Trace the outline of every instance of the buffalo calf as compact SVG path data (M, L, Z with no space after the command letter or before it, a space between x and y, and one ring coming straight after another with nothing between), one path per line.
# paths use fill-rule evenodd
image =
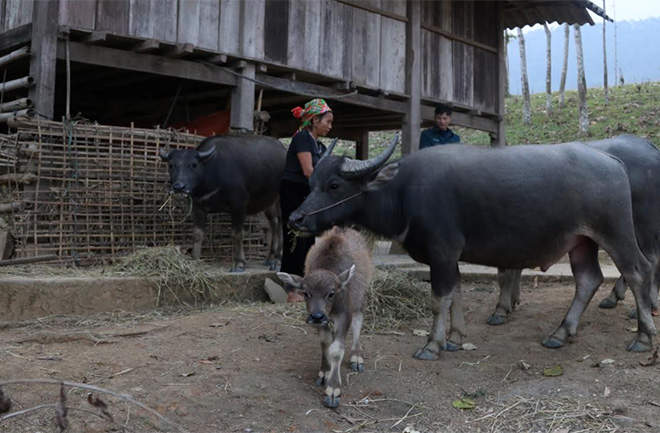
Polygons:
M308 313L307 323L318 328L322 352L322 362L316 382L317 386L326 386L324 406L335 408L339 405L341 394L341 379L340 368L344 355L344 343L349 326L353 334L351 351L350 368L355 372L364 372L364 364L359 339L363 317L362 312L362 305L365 292L370 283L373 270L370 251L361 235L354 230L335 227L319 238L306 257L304 278L286 273L277 273L279 278L303 293Z

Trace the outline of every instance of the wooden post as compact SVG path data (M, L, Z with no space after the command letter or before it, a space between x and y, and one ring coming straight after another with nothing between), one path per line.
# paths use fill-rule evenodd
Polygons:
M247 79L239 79L237 85L232 91L231 102L230 127L232 130L245 131L253 131L253 118L255 106L255 83ZM241 70L243 77L255 79L255 64L249 63Z
M505 128L505 103L508 75L507 77L506 56L507 52L505 48L506 40L504 33L505 29L503 25L503 7L500 2L497 7L499 36L498 43L498 61L499 65L498 72L498 111L499 117L497 121L497 132L490 134L490 138L491 146L506 146Z
M363 160L367 160L369 156L368 157L369 147L369 131L364 131L359 134L359 137L356 141L356 159Z
M419 149L421 117L421 7L420 0L409 0L407 4L406 43L406 93L409 95L407 111L402 129L402 154L408 154Z
M34 109L37 113L50 119L54 117L57 46L59 19L59 6L60 0L52 0L48 1L33 1L31 45L30 76L34 78L36 84L30 88L29 97L34 103Z

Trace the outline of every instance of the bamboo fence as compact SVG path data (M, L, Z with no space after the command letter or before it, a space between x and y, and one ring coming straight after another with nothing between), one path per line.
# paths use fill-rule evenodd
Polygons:
M108 126L79 121L52 122L38 119L18 118L9 122L17 132L0 140L0 165L12 166L13 172L6 175L3 182L10 192L10 200L21 204L20 209L11 212L12 232L15 242L15 254L18 258L55 254L61 258L86 259L107 259L126 255L144 247L175 245L187 248L192 246L191 202L186 198L168 200L168 165L160 160L159 153L160 148L195 148L202 138L196 135L169 130ZM224 260L232 258L231 230L229 216L225 214L211 214L209 218L201 257ZM258 260L267 257L267 224L263 215L248 217L245 226L244 247L247 260Z

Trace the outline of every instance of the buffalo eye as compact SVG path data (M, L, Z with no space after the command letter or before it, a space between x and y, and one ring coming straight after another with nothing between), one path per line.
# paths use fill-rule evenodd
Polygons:
M169 163L169 169L173 169L173 164L171 163Z
M327 298L328 300L332 300L333 299L335 295L334 291L333 291L329 293L328 292Z
M338 189L339 187L339 183L335 181L330 183L330 188L333 189Z
M193 162L191 165L192 168L197 168L198 164L197 162Z
M309 297L310 299L310 294L306 291L303 292L304 298L308 299Z

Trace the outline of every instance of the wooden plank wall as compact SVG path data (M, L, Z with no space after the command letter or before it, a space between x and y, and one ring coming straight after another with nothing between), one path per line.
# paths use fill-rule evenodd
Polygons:
M62 25L178 43L190 43L197 47L255 60L261 60L353 83L357 85L401 94L405 93L405 58L406 0L147 0L63 0L60 5L60 21ZM447 0L422 2L422 25L442 31L422 30L422 98L450 101L490 112L497 112L498 54L479 45L497 48L496 1ZM31 22L33 0L0 0L0 28L6 30Z
M423 57L422 66L422 92L423 98L451 101L458 105L470 107L493 113L497 112L498 82L498 55L492 51L497 49L498 28L497 23L493 18L497 16L496 1L472 1L454 0L450 2L423 2L422 25L427 27L422 30Z

